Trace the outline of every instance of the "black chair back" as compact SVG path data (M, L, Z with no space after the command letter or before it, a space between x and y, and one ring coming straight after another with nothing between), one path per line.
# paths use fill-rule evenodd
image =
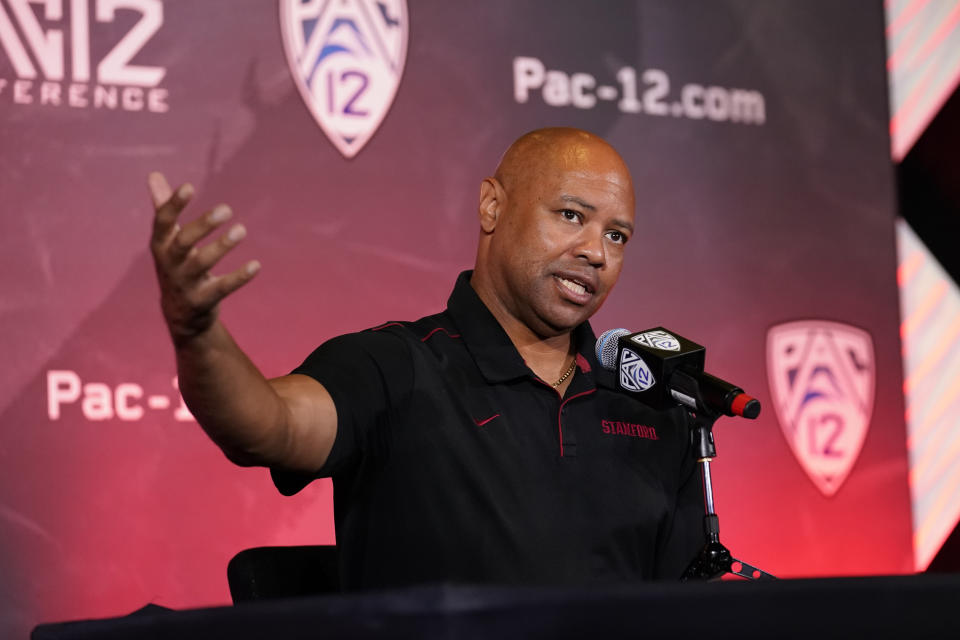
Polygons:
M337 546L318 546L259 547L246 549L236 554L230 561L227 568L227 576L232 599L234 603L263 599L283 598L321 594L340 593Z

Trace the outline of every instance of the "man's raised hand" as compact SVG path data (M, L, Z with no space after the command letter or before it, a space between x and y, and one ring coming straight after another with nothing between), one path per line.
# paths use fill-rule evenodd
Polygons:
M153 230L150 245L154 260L161 292L161 305L163 313L175 343L187 341L207 331L217 319L219 301L252 279L259 270L259 261L251 261L234 271L223 275L213 275L209 271L247 234L242 224L235 224L225 233L203 246L198 246L198 242L213 232L232 216L229 206L221 204L197 218L181 226L177 221L180 214L193 196L193 187L186 183L173 192L162 173L154 172L147 177L155 212Z

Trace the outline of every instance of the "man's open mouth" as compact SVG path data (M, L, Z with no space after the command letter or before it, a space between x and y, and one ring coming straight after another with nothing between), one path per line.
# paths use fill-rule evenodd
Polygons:
M594 289L588 284L575 279L570 279L560 276L554 276L565 288L578 295L592 294Z

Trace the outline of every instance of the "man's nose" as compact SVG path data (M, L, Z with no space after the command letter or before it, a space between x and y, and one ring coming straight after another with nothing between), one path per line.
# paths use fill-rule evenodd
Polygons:
M602 232L598 232L586 227L580 236L576 251L577 258L585 258L590 265L597 267L601 267L605 264L606 258Z

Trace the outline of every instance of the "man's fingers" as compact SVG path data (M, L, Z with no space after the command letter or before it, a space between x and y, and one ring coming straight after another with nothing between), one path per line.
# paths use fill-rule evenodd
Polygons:
M208 271L216 265L222 257L237 245L246 235L246 229L241 223L232 226L228 232L222 235L213 242L199 248L189 256L184 266L185 274L190 277L197 277ZM180 235L182 236L188 229L184 228Z
M155 214L152 241L156 244L162 244L169 238L175 228L177 217L192 197L194 192L193 187L189 183L182 185L175 191L171 190L164 176L157 172L148 175L148 181L155 210Z
M253 260L233 272L212 278L202 286L202 295L205 303L211 307L217 304L223 299L250 281L259 271L261 267L259 261Z
M226 205L218 205L206 214L184 225L176 234L172 241L170 249L174 258L180 260L187 255L197 242L208 235L232 216L232 210Z
M152 198L154 209L157 209L163 204L169 200L173 193L164 175L159 172L151 172L148 176L148 185Z

